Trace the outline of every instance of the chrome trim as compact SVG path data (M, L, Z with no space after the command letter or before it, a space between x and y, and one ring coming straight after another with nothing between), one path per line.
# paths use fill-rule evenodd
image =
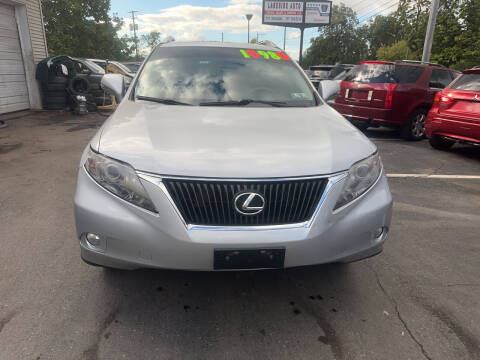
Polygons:
M279 230L299 228L309 228L312 224L321 208L329 192L334 185L348 176L348 171L344 171L330 176L317 176L288 178L254 179L235 179L213 178L178 177L153 175L142 172L137 172L137 175L141 178L158 186L163 191L166 196L188 231L193 230L228 231L262 231ZM299 180L308 179L315 179L328 178L327 184L312 216L309 220L301 223L280 225L252 226L217 226L205 225L187 224L169 193L162 180L163 179L188 179L202 181L202 180L215 181L273 181Z
M171 175L160 175L143 171L137 170L136 172L138 176L143 175L150 178L165 179L189 180L202 181L211 181L234 182L259 182L263 181L267 182L284 181L304 180L315 179L329 178L343 173L348 172L348 170L335 173L331 174L306 176L288 177L259 178L226 178L204 177L177 176Z

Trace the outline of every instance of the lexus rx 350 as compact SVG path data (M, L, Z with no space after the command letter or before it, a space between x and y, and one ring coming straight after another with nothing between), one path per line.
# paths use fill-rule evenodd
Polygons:
M254 44L192 43L173 42L155 48L142 66L129 89L124 93L122 78L112 73L104 77L103 85L122 100L116 111L104 124L85 149L80 163L75 200L75 217L82 258L90 264L126 269L147 267L198 270L222 270L280 268L332 262L350 262L378 254L388 234L392 210L392 198L376 146L321 99L300 67L278 48Z

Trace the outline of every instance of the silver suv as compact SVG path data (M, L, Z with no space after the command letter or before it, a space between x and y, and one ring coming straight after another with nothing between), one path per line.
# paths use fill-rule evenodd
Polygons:
M110 74L103 78L102 85L122 100L116 111L104 124L85 149L80 164L75 201L75 216L82 257L89 264L125 269L146 267L199 270L261 269L291 267L332 262L349 262L379 254L388 233L392 210L392 199L381 161L374 144L321 99L300 67L278 48L260 45L216 43L183 43L173 42L156 47L142 66L126 94L121 76Z

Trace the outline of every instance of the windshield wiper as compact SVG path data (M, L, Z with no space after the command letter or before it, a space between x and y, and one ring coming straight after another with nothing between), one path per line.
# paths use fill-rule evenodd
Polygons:
M137 100L141 100L155 102L168 105L186 105L191 106L192 104L182 102L171 99L165 99L152 97L142 96L136 96L135 99Z
M242 100L221 101L211 102L203 102L198 105L203 106L245 106L252 103L256 103L270 105L276 107L280 107L287 106L287 102L275 101L254 100L252 99L244 99Z

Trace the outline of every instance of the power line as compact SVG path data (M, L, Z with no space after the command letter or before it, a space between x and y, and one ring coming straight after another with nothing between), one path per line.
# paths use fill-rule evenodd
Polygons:
M368 14L361 16L364 17L365 17L365 18L359 22L359 26L360 25L364 23L370 19L375 17L399 4L399 1L396 1L395 3L391 5L386 8L383 9L378 12L371 14L373 15L368 16L366 15Z
M370 10L362 14L359 14L358 17L360 19L368 16L372 14L378 14L384 11L385 11L385 6L389 6L386 8L390 8L392 4L393 5L395 5L400 2L397 0L388 0L387 2L379 6L372 10Z

